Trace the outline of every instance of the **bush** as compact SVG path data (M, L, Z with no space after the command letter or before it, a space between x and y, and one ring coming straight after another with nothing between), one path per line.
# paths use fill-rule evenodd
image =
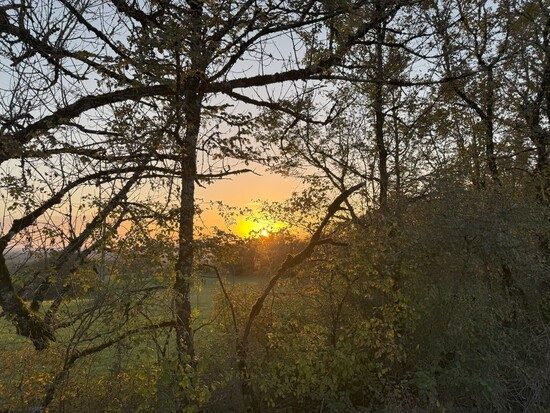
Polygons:
M452 184L434 191L437 195L415 203L382 219L374 215L365 217L364 227L347 230L348 248L326 247L320 251L316 260L279 286L256 324L249 356L254 385L265 407L312 410L347 411L355 409L381 410L437 409L454 410L538 410L550 405L550 327L548 323L548 279L550 270L544 242L550 235L548 210L524 193L507 193L502 189L480 192ZM252 296L242 307L251 308Z

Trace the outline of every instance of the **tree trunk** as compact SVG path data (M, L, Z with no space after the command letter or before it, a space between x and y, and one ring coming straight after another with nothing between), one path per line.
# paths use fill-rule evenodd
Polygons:
M400 145L401 141L400 137L398 121L398 112L396 108L394 108L393 113L394 142L395 150L394 156L395 170L395 194L398 201L401 197L401 168Z
M500 184L500 179L498 171L495 152L494 135L494 87L495 89L493 71L492 67L487 67L487 83L485 119L483 119L485 126L485 147L486 161L491 178L495 183Z
M191 306L190 301L191 277L193 266L193 241L194 219L194 184L196 176L196 154L195 150L200 126L200 113L201 97L195 96L185 103L185 118L187 125L184 140L185 145L182 149L180 166L181 170L181 181L179 227L178 248L178 257L176 267L176 279L174 284L176 329L179 361L183 362L187 358L187 362L192 362L194 357L193 332L191 326Z
M536 149L536 158L535 177L537 180L536 185L539 196L543 202L547 202L550 197L550 162L549 158L550 138L550 131L545 130L540 124L540 107L530 107L526 112L524 116L530 130L530 138Z
M196 163L196 150L201 124L201 111L204 94L203 82L205 69L201 41L201 29L202 3L197 1L188 1L190 9L187 37L190 47L188 56L190 60L190 67L186 69L184 78L178 46L176 44L176 96L175 100L176 126L174 134L175 141L179 144L181 189L180 196L179 230L178 239L178 256L176 266L176 277L174 285L174 304L175 326L179 367L179 374L186 374L188 370L187 366L195 367L195 353L191 320L191 278L193 269L194 251L193 239L194 235L194 199L195 181L197 176ZM178 410L183 410L188 403L188 399L184 395L178 402ZM180 131L185 122L184 135L180 137Z
M537 106L536 113L531 114L531 120L530 124L531 130L531 139L536 147L537 164L536 169L539 181L540 196L544 203L550 200L550 127L543 128L541 125L541 115L540 113L542 104ZM550 36L547 31L543 44L546 51L545 56L544 71L540 87L541 93L541 104L545 101L546 111L546 120L550 123Z
M50 327L35 313L24 303L14 290L10 274L6 264L4 256L0 254L0 305L16 327L18 334L29 338L37 350L42 350L48 347L50 341L55 341L55 337Z
M376 29L376 81L374 95L375 129L375 138L379 160L379 166L378 164L380 183L379 197L380 209L384 214L387 210L389 175L387 169L387 163L388 153L384 139L384 120L385 120L383 95L384 91L382 82L383 78L383 54L382 43L384 42L385 32L382 21ZM380 2L376 3L376 11L378 16L382 16L382 6Z

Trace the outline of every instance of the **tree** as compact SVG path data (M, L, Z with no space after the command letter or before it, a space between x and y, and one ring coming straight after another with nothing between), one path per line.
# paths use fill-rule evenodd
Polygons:
M134 173L124 186L126 192L135 183L150 178L167 177L178 183L178 253L173 290L177 346L181 365L193 364L194 354L190 294L193 257L195 182L202 177L212 179L235 173L222 161L226 157L249 159L249 111L235 115L231 113L231 99L246 105L282 112L304 122L307 117L283 98L275 98L275 85L292 82L300 89L308 79L323 80L332 68L343 63L348 52L389 14L394 14L403 2L388 2L383 11L373 16L363 1L347 4L336 2L328 7L323 3L232 1L157 1L153 2L44 0L32 4L14 2L2 7L1 27L3 55L12 62L4 69L13 86L3 94L4 107L0 161L10 164L16 159L48 158L54 155L92 159L95 165L134 163L123 171ZM30 323L32 328L19 328L23 335L32 336L37 348L44 348L53 337L14 292L9 271L2 273L2 308L22 326ZM306 46L306 52L292 56L276 55L276 45L281 37L296 42L292 47ZM52 201L44 203L27 221L29 226L76 185L65 184ZM335 41L326 38L326 24L339 19L344 20L353 16ZM203 174L197 171L199 156L207 163ZM255 62L252 71L243 67L250 58ZM210 162L222 158L221 169ZM119 203L121 196L111 199L113 208ZM261 88L267 88L259 97L252 97ZM107 215L99 212L97 222ZM23 97L18 92L23 88L26 92Z
M514 55L505 65L506 69L504 76L506 86L515 103L511 121L514 129L522 135L524 130L528 131L527 136L534 147L535 157L535 173L541 198L548 201L549 181L548 170L549 166L550 128L550 10L544 3L525 1L514 5L513 11L518 17L513 28L513 41L511 45Z
M443 58L442 69L447 77L454 77L457 71L478 73L463 80L458 80L449 84L456 97L478 118L481 139L483 143L485 164L492 181L499 184L501 180L497 160L498 156L496 148L497 134L496 126L500 108L498 104L500 83L499 71L509 46L510 27L514 19L507 3L495 4L484 1L467 2L459 1L435 5L434 28L439 35L441 51ZM485 182L483 175L476 178L476 184L484 186Z

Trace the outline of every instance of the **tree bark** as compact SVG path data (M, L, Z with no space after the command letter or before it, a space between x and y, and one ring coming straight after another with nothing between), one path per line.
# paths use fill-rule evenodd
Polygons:
M174 308L178 358L180 373L185 372L188 365L195 366L195 355L191 314L191 304L190 300L194 255L194 215L195 181L197 177L196 160L196 150L201 124L201 112L204 93L205 65L201 37L201 29L202 3L198 1L189 1L189 19L188 36L190 47L189 53L190 65L184 79L179 49L176 53L176 96L174 102L177 122L174 138L179 144L180 153L181 183L178 244L178 256L176 266L176 277L174 285ZM178 404L180 409L184 408L187 401L184 396ZM180 137L180 128L185 122L184 138Z
M178 355L181 363L185 357L191 363L194 357L193 332L191 326L191 307L190 300L191 278L193 267L193 240L194 218L194 186L196 175L196 154L195 150L200 126L200 107L202 98L195 96L186 102L186 112L185 117L187 124L184 138L185 146L182 150L181 161L181 180L180 203L178 249L178 257L176 267L176 279L174 284L176 329L178 348Z
M500 184L500 180L495 153L494 132L494 103L495 105L494 90L495 86L494 79L493 68L489 65L487 68L487 81L486 86L487 90L486 95L486 103L485 118L483 119L485 126L485 147L486 161L491 178L495 183Z
M387 211L389 178L387 167L388 152L384 138L384 123L385 119L384 108L384 90L382 82L384 74L383 50L382 46L385 36L385 30L383 26L383 22L379 21L376 30L376 75L377 81L375 85L374 98L375 128L375 139L378 153L379 161L378 165L380 182L379 195L380 210L384 213ZM383 11L381 2L376 2L376 9L377 16L383 16Z
M0 305L16 327L17 333L30 339L37 350L42 350L48 347L50 341L55 341L55 337L53 332L49 325L48 325L22 301L15 291L12 283L11 276L7 267L4 256L0 253Z

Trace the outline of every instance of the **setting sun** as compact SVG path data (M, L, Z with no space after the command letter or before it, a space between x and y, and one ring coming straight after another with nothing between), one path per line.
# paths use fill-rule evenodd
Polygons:
M251 216L249 217L244 217L237 222L235 229L235 233L240 236L245 238L250 237L256 237L261 236L266 237L270 235L270 233L274 233L279 231L287 226L287 224L281 221L273 221L266 219Z

